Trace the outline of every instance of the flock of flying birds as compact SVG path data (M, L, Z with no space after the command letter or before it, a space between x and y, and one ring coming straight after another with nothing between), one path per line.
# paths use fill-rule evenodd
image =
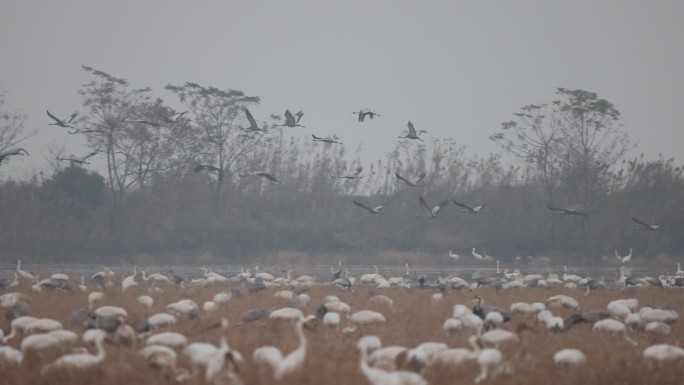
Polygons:
M448 203L448 199L431 207L422 196L419 196L419 204L422 211L417 217L440 218L439 213ZM158 127L164 124L176 124L187 111L169 116L160 116L160 120L134 119L127 122L138 123ZM304 113L299 111L293 115L288 108L285 112L285 122L274 127L306 127L299 123ZM78 115L77 111L62 119L47 111L47 114L54 122L48 124L66 128L74 128L71 124ZM557 215L571 215L585 217L590 216L573 205L565 208L546 206ZM99 152L94 151L82 156L58 157L57 159L63 161L69 161L71 165L79 165L88 164L87 160ZM244 112L249 125L245 130L256 132L267 132L268 128L264 125L260 127L249 110L245 108ZM397 138L423 141L419 136L427 131L423 130L416 130L413 124L409 119L407 126L409 132ZM24 148L14 148L0 152L0 165L11 156L30 155ZM454 204L461 207L460 211L478 215L488 204L481 204L472 206L453 200ZM397 181L411 187L421 186L420 182L426 177L427 173L423 172L414 181L395 172ZM353 203L367 213L372 214L383 214L382 210L388 205L385 204L373 207L353 199ZM365 108L351 113L358 116L358 120L361 124L367 118L371 119L382 116L371 109ZM632 220L638 224L637 230L662 231L664 226L650 224L632 216ZM259 171L239 174L240 177L253 176L261 177L273 182L278 182L278 178L268 172ZM358 166L353 173L348 175L330 175L334 179L342 179L353 180L362 178L363 167ZM219 174L223 172L221 168L210 164L197 164L192 171L197 173L205 170ZM318 141L328 144L342 144L336 135L321 138L312 133L313 141ZM67 131L71 134L90 132L93 130L80 130Z

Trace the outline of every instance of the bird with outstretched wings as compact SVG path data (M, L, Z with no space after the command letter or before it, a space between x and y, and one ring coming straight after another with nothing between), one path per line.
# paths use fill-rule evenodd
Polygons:
M448 199L439 204L431 208L426 202L422 196L419 196L419 203L421 207L425 212L416 216L422 217L433 218L439 218L438 214L444 206L448 205Z
M372 208L353 199L353 203L367 212L367 213L372 214L383 214L380 210L386 206L387 205L380 205Z
M636 230L639 230L644 229L648 231L662 231L664 227L657 225L652 225L646 222L641 220L634 217L632 217L632 220L638 224L642 226L640 227L636 227Z

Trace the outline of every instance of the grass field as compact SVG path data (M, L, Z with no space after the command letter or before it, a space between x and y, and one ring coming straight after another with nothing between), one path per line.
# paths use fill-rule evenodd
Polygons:
M621 291L617 288L598 289L585 297L583 290L555 288L522 288L497 291L491 288L445 293L442 301L432 302L433 290L389 288L373 290L356 285L352 293L321 283L310 288L311 303L302 308L305 314L312 314L327 295L335 295L351 306L352 311L367 309L383 312L387 321L382 324L369 325L349 334L319 324L315 330L305 329L308 342L307 356L302 369L276 382L269 373L261 374L251 362L253 349L265 345L277 346L286 355L299 344L292 325L283 321L263 320L236 327L242 313L251 308L276 308L284 306L285 300L273 296L275 292L286 287L271 287L261 292L235 296L213 313L200 312L200 316L192 320L184 316L175 324L163 329L184 334L190 342L208 342L218 345L221 335L226 336L230 346L240 352L246 360L237 371L244 384L369 384L359 369L359 356L355 349L357 339L366 334L378 335L384 346L399 345L411 348L425 341L444 342L451 347L466 347L470 333L464 330L448 337L442 329L443 322L450 317L455 304L471 305L471 299L479 293L487 303L506 309L514 302L545 302L548 297L560 293L572 296L580 302L581 311L605 309L609 301L619 298L637 298L640 307L665 305L684 315L684 291L676 289L643 288ZM549 332L530 316L516 314L504 327L514 332L522 322L530 328L519 333L520 342L500 346L507 371L481 383L504 384L684 384L684 358L664 364L649 363L642 356L644 348L657 343L684 344L684 330L678 321L673 324L670 335L657 336L629 330L629 335L638 342L636 348L618 336L592 330L591 325L581 324L565 332ZM164 384L176 382L173 378L150 367L136 354L145 344L140 340L134 347L106 344L106 359L94 368L77 371L64 371L45 376L40 375L40 368L62 353L51 351L26 356L21 366L0 365L0 384L14 385L33 384ZM151 314L166 311L167 304L189 296L201 307L218 292L230 290L234 285L205 286L200 292L190 293L176 286L162 286L165 293L157 295L152 310L143 309L136 298L149 290L141 285L124 293L115 285L98 305L123 306L128 312L127 322L134 326ZM54 318L67 326L71 311L88 305L86 292L32 291L27 283L12 290L26 293L34 317ZM478 365L472 362L461 367L431 366L422 371L424 378L432 385L471 384L480 372ZM552 360L554 353L563 348L576 348L586 353L587 363L577 368L556 366ZM388 296L394 300L394 310L382 304L368 302L370 297L379 294ZM187 358L179 350L177 366L190 368ZM570 310L553 308L553 313L564 318L572 314ZM204 378L196 377L183 382L187 384L204 384ZM230 320L227 330L215 327L223 319ZM22 339L14 338L7 345L18 348ZM1 325L7 333L9 324L3 319ZM348 325L343 319L342 328Z

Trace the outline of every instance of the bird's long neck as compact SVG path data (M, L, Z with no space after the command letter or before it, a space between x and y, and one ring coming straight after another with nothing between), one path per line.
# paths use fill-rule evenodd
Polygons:
M104 344L104 340L100 338L96 340L96 346L97 352L95 356L94 356L97 362L104 360L106 353L105 354Z
M472 351L475 353L479 353L479 352L481 349L478 343L478 338L475 336L471 336L468 341L471 347L472 347Z
M297 322L295 329L296 332L299 340L299 345L297 349L295 350L306 350L307 344L307 340L305 334L304 336L303 327L304 320Z
M379 369L370 367L367 362L367 351L363 348L360 353L360 357L359 364L361 370L365 376L372 384L381 383L380 378L386 373Z
M141 272L143 280L147 281L151 278L147 277L146 272L147 271L143 271Z

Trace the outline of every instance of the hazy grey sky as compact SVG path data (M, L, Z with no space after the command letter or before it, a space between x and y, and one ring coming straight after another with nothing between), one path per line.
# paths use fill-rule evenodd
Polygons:
M82 108L76 90L87 80L80 65L87 65L129 80L133 87L153 87L156 94L180 109L174 96L162 87L190 81L222 88L238 89L261 98L262 103L251 110L259 121L271 114L282 114L286 108L305 111L304 128L287 129L303 136L337 134L352 153L362 141L366 159L375 159L392 149L410 118L417 129L427 129L429 137L453 137L458 145L465 145L471 153L484 154L499 150L487 137L524 104L551 101L556 87L590 90L614 103L622 114L622 122L641 151L654 158L659 153L682 160L680 153L684 99L684 1L520 1L286 1L278 0L258 1L3 1L0 14L0 87L10 92L6 98L10 107L19 108L29 115L26 126L40 129L39 134L24 145L32 157L13 159L2 171L25 177L45 167L45 147L51 142L67 144L67 153L84 154L83 141L49 124L45 109L63 117ZM363 107L373 108L384 117L360 125L350 113Z

